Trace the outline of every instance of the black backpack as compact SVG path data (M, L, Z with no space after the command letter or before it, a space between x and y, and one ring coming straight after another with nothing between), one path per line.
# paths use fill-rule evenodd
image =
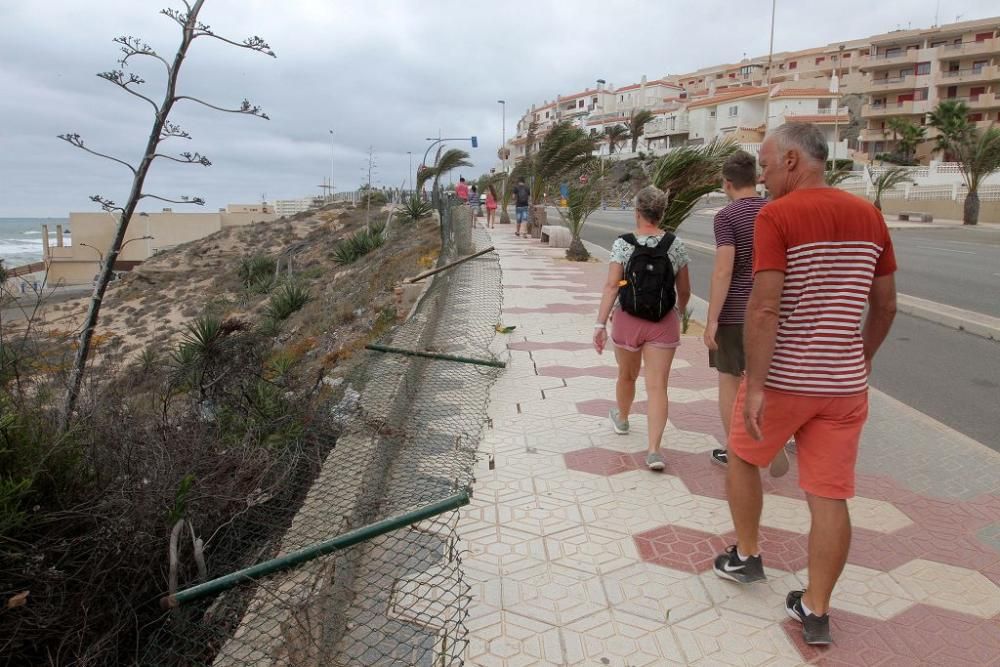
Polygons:
M668 256L668 252L675 238L673 234L666 232L657 244L652 247L640 244L633 233L622 235L621 239L633 246L633 251L624 268L624 283L619 289L619 303L624 311L639 318L655 322L662 320L674 307L676 303L675 281L673 268Z

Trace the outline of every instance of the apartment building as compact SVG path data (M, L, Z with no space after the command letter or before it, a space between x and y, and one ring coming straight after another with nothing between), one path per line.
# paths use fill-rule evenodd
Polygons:
M273 204L273 211L277 217L282 217L297 214L323 205L325 201L323 197L312 196L288 200L276 200Z
M206 236L225 228L275 220L277 216L268 204L230 205L213 213L177 213L168 207L159 212L136 214L131 220L120 255L115 265L116 269L129 270L157 253ZM72 230L72 246L64 245L62 227L56 230L55 245L51 245L48 226L42 225L43 261L48 271L48 282L53 285L60 284L73 285L90 283L99 269L103 254L110 245L119 216L106 212L71 212L69 216L69 225Z
M860 135L861 150L870 156L893 151L897 145L897 139L886 124L891 118L900 117L919 125L926 125L928 114L943 100L962 100L970 109L969 120L984 128L1000 120L1000 16L988 19L963 22L931 29L899 31L871 39L871 53L861 64L866 75L864 92L867 99L861 113L865 126ZM918 150L918 158L930 157L935 130L927 128L927 141Z

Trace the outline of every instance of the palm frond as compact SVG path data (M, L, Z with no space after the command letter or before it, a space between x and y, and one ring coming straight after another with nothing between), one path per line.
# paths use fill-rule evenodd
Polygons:
M570 186L566 199L567 205L564 209L559 209L559 213L574 238L579 238L581 230L587 219L592 213L600 207L601 201L600 190L591 181L585 185L577 186Z
M654 116L652 112L646 109L643 109L638 111L634 111L630 116L628 129L632 142L632 153L636 152L639 139L644 133L644 128L645 124L652 120Z
M731 140L716 139L704 145L682 147L672 151L658 160L653 172L652 184L667 193L668 203L663 217L660 222L660 228L674 232L689 215L701 197L720 188L722 167L728 157L738 150L738 144Z
M565 121L553 126L543 140L536 154L518 164L525 164L525 169L529 169L533 180L532 186L532 197L536 204L541 201L543 191L548 186L554 186L566 175L585 169L593 161L594 139L583 130ZM516 166L515 175L519 171Z

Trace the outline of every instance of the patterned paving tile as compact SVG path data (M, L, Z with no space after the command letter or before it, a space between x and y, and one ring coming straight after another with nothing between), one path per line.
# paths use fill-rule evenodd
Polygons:
M837 612L844 610L858 615L884 620L888 620L913 606L917 602L913 595L896 580L892 574L850 564L847 564L834 590L831 605ZM800 579L804 584L808 584L808 572L804 569L798 573Z
M770 620L762 619L723 608L713 608L676 624L672 629L689 664L696 665L772 665L789 666L801 664L801 658L780 625Z
M672 624L712 607L713 601L699 579L688 572L676 570L646 562L637 562L608 574L604 579L609 603L614 611L640 617L663 624Z
M645 453L628 454L597 447L592 447L585 449L570 452L564 455L566 465L568 469L599 475L609 476L645 467Z
M923 525L915 525L892 534L897 540L908 548L910 552L931 560L962 566L974 570L979 570L992 564L997 560L997 552L985 545L973 535L956 534L950 529L929 529Z
M1000 588L979 572L963 568L917 558L891 571L891 575L912 597L915 601L976 616L987 619L1000 614Z
M632 537L625 533L609 531L595 526L582 525L574 528L546 536L544 540L548 558L550 562L592 574L606 575L636 563L639 558Z
M531 618L561 627L607 608L608 604L600 579L586 572L557 564L547 563L519 573L518 579L506 582L503 591L504 609Z
M609 478L588 473L567 469L554 471L538 471L532 473L535 491L539 495L584 504L588 504L600 500L605 500L611 497L613 493Z
M914 525L913 521L909 516L889 502L864 497L859 495L849 500L848 504L852 526L864 528L879 532L892 533Z
M710 569L714 559L725 547L727 543L720 536L696 530L668 525L664 525L634 536L641 560L677 570L693 573L699 573Z
M788 617L784 607L784 600L788 591L804 588L803 580L799 574L774 569L766 567L765 572L767 580L750 585L742 585L719 577L711 570L701 573L699 577L714 606L727 609L758 618L771 620L777 623Z
M892 533L888 535L862 528L853 528L848 563L880 571L889 571L917 557L910 543L902 541Z
M470 643L466 653L466 660L473 665L487 667L553 667L566 664L558 629L552 625L507 611L502 611L478 618L471 618L468 623Z
M791 532L771 527L762 526L760 530L759 545L765 564L770 567L787 571L795 572L806 566L808 561L807 547L808 539L806 535ZM727 544L734 544L736 539L735 531L724 536Z
M542 538L537 535L500 526L498 527L466 532L461 534L463 545L467 552L463 559L464 563L473 568L497 577L510 575L545 562L546 554Z
M566 649L567 665L620 665L632 667L659 665L684 664L682 654L670 630L662 623L631 615L618 610L600 612L572 623L561 630Z

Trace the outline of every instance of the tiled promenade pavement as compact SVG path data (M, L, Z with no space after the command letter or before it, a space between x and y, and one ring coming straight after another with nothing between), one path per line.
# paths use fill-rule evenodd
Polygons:
M615 370L612 353L598 356L589 343L606 265L571 263L533 240L514 239L511 228L501 227L493 233L503 266L504 324L518 326L514 334L498 337L497 346L510 348L510 364L493 390L472 504L464 510L459 530L465 542L464 570L473 587L467 665L538 665L1000 665L1000 455L875 391L859 464L858 497L850 502L855 532L849 562L833 598L834 646L821 651L802 644L800 627L784 615L783 596L805 582L808 510L794 470L777 481L765 476L762 550L769 580L746 588L718 579L711 570L711 559L735 538L724 494L724 470L708 460L721 438L713 376L699 338L685 337L670 378L670 423L664 440L667 471L654 474L643 467L646 433L641 381L630 436L614 436L606 416L613 399Z

